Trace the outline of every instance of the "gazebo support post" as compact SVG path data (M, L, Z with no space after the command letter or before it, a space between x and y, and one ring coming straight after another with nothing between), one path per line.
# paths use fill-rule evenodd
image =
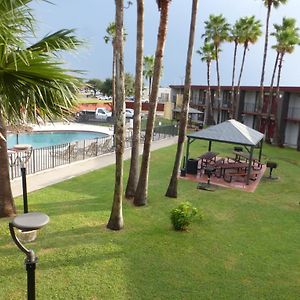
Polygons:
M211 151L211 147L212 141L209 141L209 144L208 151Z
M254 148L253 145L250 149L249 157L249 161L247 174L246 181L246 185L249 185L250 174L251 172L252 163L253 153Z
M187 165L189 157L189 151L190 139L188 136L187 143L186 152L186 156L185 160L186 158L185 165L185 171L187 171Z
M259 163L261 160L262 152L263 144L263 140L261 140L260 143L259 158L258 156Z

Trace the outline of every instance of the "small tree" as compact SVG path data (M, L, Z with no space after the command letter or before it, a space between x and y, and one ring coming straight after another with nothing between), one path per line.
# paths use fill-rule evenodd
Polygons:
M97 92L100 91L101 91L103 83L101 80L97 79L91 79L86 82L86 84L87 84L89 88L93 90L94 96L95 97Z

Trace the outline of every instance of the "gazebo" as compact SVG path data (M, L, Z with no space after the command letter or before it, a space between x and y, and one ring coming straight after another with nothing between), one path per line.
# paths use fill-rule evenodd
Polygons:
M191 133L187 135L187 142L186 155L185 168L188 162L189 156L189 149L191 144L197 139L205 140L209 141L208 150L211 151L212 147L212 142L215 141L225 143L229 143L234 144L241 145L245 147L249 154L249 165L246 180L246 184L249 185L250 171L253 158L253 153L255 148L259 148L259 153L258 160L261 161L262 150L264 134L261 133L233 119L221 123L196 132Z

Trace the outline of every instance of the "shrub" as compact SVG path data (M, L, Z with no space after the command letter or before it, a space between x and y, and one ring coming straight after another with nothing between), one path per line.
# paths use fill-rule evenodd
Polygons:
M197 208L193 207L190 202L182 202L178 207L171 210L171 221L173 226L175 230L186 230L187 228L190 224L192 220L198 213L198 212Z

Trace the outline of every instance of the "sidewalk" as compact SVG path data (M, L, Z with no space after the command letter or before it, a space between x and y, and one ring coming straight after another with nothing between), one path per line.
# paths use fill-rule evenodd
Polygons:
M62 166L37 173L33 174L27 176L27 191L30 192L41 189L54 184L71 178L77 176L102 168L110 165L115 164L115 153L110 153L104 155ZM151 147L151 151L166 147L177 143L178 137L176 136L174 137L157 141L153 141ZM14 197L22 195L22 185L20 177L11 181L11 185L12 191ZM131 148L124 150L124 160L129 159L131 154ZM142 154L143 145L141 145L140 151Z

